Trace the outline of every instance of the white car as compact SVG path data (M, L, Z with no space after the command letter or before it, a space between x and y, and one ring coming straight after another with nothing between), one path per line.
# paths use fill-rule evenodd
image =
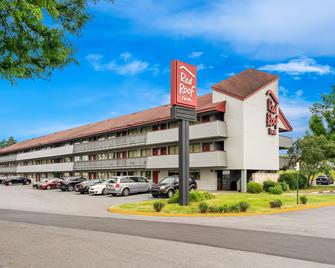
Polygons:
M106 192L106 187L107 181L99 184L97 184L95 185L90 187L89 190L89 194L96 195L104 195L108 194Z

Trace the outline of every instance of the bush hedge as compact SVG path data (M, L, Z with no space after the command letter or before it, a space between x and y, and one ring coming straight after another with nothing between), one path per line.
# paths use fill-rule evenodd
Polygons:
M156 212L160 212L163 208L165 205L165 204L159 201L157 201L153 203L153 207Z
M189 193L190 201L191 202L199 202L208 200L216 198L214 197L216 196L212 194L207 192L196 191L192 191ZM169 198L168 203L178 203L179 199L179 191L177 191L173 197Z
M273 208L278 208L282 207L282 201L278 199L277 200L271 201L269 203L270 207Z
M283 191L282 188L282 186L281 185L277 183L274 187L270 187L269 190L269 192L270 194L281 195Z
M205 202L200 202L198 206L200 212L203 213L207 213L209 209L209 207L207 203Z
M289 185L285 182L280 182L282 189L284 192L291 190L290 189Z
M300 202L303 204L307 204L308 200L306 196L300 196Z
M276 184L276 182L271 180L267 180L263 182L263 189L265 192L269 192L269 188L272 187L274 187Z
M256 182L249 182L247 185L247 192L252 193L259 193L263 191L263 186L260 184Z
M241 212L245 212L249 209L250 205L248 202L243 201L239 203L240 210Z
M308 181L306 177L299 173L293 172L285 172L280 175L278 182L284 182L288 185L291 190L296 189L297 181L297 175L298 177L299 189L306 188L308 185Z

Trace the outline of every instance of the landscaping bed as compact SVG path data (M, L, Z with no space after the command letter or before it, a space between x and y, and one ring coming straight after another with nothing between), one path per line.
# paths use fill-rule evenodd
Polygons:
M241 202L248 203L249 205L247 212L252 214L273 212L279 210L284 210L290 208L302 208L308 205L312 207L319 205L335 205L335 195L313 195L307 193L303 195L306 196L308 201L307 205L296 205L296 197L292 195L276 195L263 192L258 194L246 193L226 193L215 194L215 198L204 200L191 202L189 206L180 206L176 203L169 203L167 199L152 200L148 201L122 204L110 209L111 212L121 213L123 212L131 214L132 213L146 213L150 214L154 213L158 215L161 213L167 215L190 214L188 215L200 214L199 204L205 202L211 208L229 207L236 208ZM269 203L277 200L280 200L282 204L282 208L271 208ZM216 214L246 213L234 210L236 211L226 211L214 212ZM160 212L156 212L154 208L154 202L158 202L162 203ZM213 214L210 209L201 214Z

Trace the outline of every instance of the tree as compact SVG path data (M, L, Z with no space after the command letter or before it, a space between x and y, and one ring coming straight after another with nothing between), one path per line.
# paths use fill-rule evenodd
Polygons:
M13 138L15 137L10 136L12 137L7 138L9 139L7 140L4 139L0 141L0 148L2 148L7 147L16 143L17 141Z
M330 94L322 94L322 102L313 104L311 109L312 115L309 122L309 127L311 131L314 135L318 136L325 135L329 140L335 141L335 86L332 86L332 90Z
M290 159L290 163L294 164L299 161L300 162L301 172L304 175L308 178L308 185L311 186L316 174L320 172L325 172L327 175L333 167L333 163L335 158L335 143L326 137L322 135L318 136L312 135L307 135L302 138L297 139L293 144L293 145L288 151Z
M76 63L74 56L75 51L71 43L68 39L69 35L79 35L90 17L88 10L88 4L97 2L99 0L38 0L34 1L30 0L0 0L0 78L9 80L13 83L17 79L44 78L49 77L55 68L61 68L70 63Z

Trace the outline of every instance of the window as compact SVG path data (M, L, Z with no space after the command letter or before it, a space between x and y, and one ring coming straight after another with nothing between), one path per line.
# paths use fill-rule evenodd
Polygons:
M190 178L197 179L195 180L200 180L200 171L190 171Z
M168 152L169 150L169 155L174 155L179 153L179 147L177 146L169 146Z
M136 135L138 133L138 129L130 129L128 132L129 135Z
M174 122L169 122L168 124L168 128L174 128L178 127L178 121L172 121Z
M160 125L160 129L163 130L167 128L167 127L166 123L164 123Z
M137 177L139 183L140 182L148 182L146 181L148 180L143 177Z
M210 143L202 143L202 151L205 152L209 152L210 150Z
M191 144L190 147L190 153L195 153L200 152L200 144L198 143L196 144Z
M129 151L128 152L128 157L130 158L134 158L138 156L137 153L139 152L136 150L131 150Z
M118 152L116 153L116 157L117 159L126 158L127 154L127 152L125 151L121 151L123 152Z
M158 125L154 125L152 129L154 131L158 131L159 130L159 126Z
M152 154L152 150L150 149L142 149L141 151L141 155L142 157L151 156Z
M159 148L153 148L153 156L155 156L159 155Z
M108 155L108 159L115 159L115 153L113 152L109 152Z
M206 115L202 116L202 121L203 123L210 122L210 115Z
M161 147L160 150L160 154L162 155L166 155L167 153L167 148L165 147Z
M146 133L151 131L152 129L152 127L150 126L146 126L148 127L142 127L140 132L142 133Z

